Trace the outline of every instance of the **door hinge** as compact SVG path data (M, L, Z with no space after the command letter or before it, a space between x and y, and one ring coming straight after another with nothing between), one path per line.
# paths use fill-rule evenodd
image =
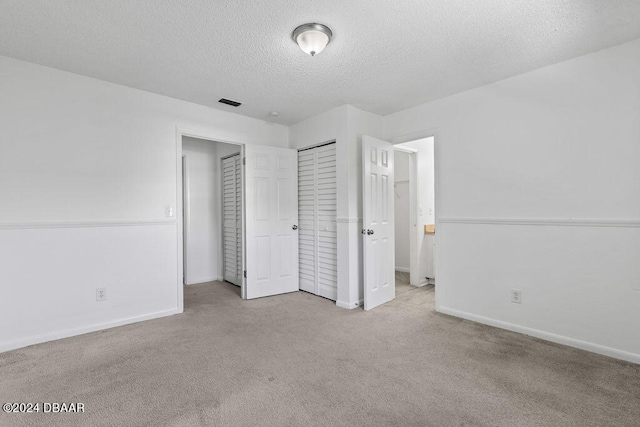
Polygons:
M244 270L244 278L247 278L247 272L248 271Z
M243 165L246 165L246 157L243 157L242 162Z

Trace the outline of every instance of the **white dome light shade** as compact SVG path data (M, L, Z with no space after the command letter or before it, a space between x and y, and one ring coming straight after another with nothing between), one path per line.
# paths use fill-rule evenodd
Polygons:
M298 35L297 40L296 40L301 49L308 54L313 56L316 54L321 52L329 42L329 39L327 35L319 31L311 30L312 31L307 31Z
M293 38L303 51L312 56L314 56L322 51L331 40L332 33L329 28L321 24L317 24L305 24L296 28L293 33Z

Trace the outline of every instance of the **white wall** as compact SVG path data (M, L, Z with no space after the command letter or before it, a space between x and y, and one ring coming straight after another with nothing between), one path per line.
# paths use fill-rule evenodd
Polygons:
M395 151L394 166L395 170L394 181L394 194L395 248L395 267L397 271L409 272L410 266L410 229L412 228L410 222L411 217L410 212L410 193L409 182L410 154L402 151Z
M437 264L436 304L439 311L487 323L640 363L640 335L629 333L640 321L640 190L640 125L640 40L614 47L387 116L384 123L388 139L409 135L436 134ZM511 288L522 289L522 305L510 303Z
M180 145L176 143L176 127L220 140L287 147L288 128L281 126L0 56L0 115L3 125L3 136L0 145L0 200L3 207L0 220L0 351L60 337L177 312L181 279L178 272L178 234L176 217L165 218L165 206L178 207L177 157ZM95 302L95 289L107 287L107 301Z
M183 137L182 153L185 158L184 188L185 192L184 221L186 225L184 235L185 261L184 268L185 284L194 284L217 280L222 273L218 269L220 230L220 200L218 191L220 170L219 170L216 143L209 141L187 137Z

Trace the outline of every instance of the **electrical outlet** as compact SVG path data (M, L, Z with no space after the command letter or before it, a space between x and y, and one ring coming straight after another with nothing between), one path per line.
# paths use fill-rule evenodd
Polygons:
M522 300L522 291L517 289L511 289L511 302L514 303L521 304Z
M96 291L96 301L98 302L103 301L107 299L106 290L106 288L97 288Z

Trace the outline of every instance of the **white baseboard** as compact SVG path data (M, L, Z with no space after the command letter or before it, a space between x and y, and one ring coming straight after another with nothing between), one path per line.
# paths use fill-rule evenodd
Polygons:
M425 279L423 279L419 281L418 285L411 285L417 287L421 287L425 286L429 284L429 281Z
M337 300L335 305L341 308L350 309L358 308L363 306L363 300L360 300L354 303L349 304L349 303L343 301Z
M210 277L198 278L193 280L189 280L186 284L187 286L210 282L221 280L223 279L221 279L216 276L217 277Z
M395 271L403 272L408 273L410 273L410 269L409 268L401 267L396 266L395 269Z
M162 311L121 319L104 323L96 324L38 335L32 336L11 341L0 342L0 353L3 352L21 348L32 345L74 336L125 325L181 313L181 310L176 308L168 310Z
M437 307L436 311L449 315L511 331L520 333L556 343L619 359L638 364L640 364L640 354L632 353L576 339L555 334L506 322L469 313L445 307Z

